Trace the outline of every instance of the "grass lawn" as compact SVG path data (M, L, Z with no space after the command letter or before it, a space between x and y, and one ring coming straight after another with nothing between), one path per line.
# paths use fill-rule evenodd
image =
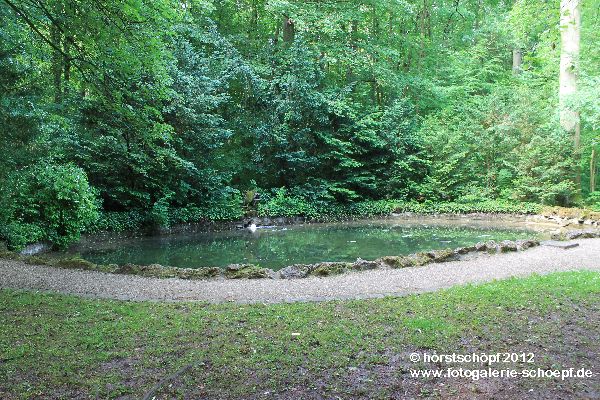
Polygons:
M268 305L129 302L84 299L68 296L6 290L0 291L0 398L125 398L140 399L154 387L153 398L229 398L342 399L467 398L598 398L600 391L600 273L571 272L502 281L476 286L466 286L424 295L385 299ZM492 368L540 368L544 370L585 367L595 372L593 377L568 379L544 378L485 379L412 377L410 368L445 368L449 366L483 368L482 364L411 363L409 355L415 352L461 353L532 352L535 356L533 364L521 362L497 365Z

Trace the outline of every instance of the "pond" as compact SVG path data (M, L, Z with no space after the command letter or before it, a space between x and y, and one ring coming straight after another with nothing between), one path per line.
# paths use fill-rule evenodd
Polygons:
M256 231L242 230L165 235L137 238L96 241L83 241L74 252L95 263L107 264L112 263L119 264L130 263L146 265L155 263L168 266L192 268L210 266L222 267L234 263L250 263L276 270L295 263L313 263L325 261L355 261L358 257L369 260L388 255L403 255L420 251L459 247L489 240L510 240L540 237L540 231L513 223L499 223L495 221L457 221L423 220L409 221L397 218L348 222L260 227Z

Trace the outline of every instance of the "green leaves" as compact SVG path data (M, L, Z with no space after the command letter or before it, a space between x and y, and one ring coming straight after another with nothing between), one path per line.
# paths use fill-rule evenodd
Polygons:
M286 196L272 195L264 212L270 215L323 215L331 204L344 204L344 215L350 203L366 204L384 199L457 201L494 198L550 203L572 203L574 187L569 183L577 169L589 171L591 148L597 148L600 107L598 103L598 26L594 4L584 5L580 94L573 102L581 112L583 157L580 166L573 166L567 140L556 132L556 103L558 8L551 4L520 0L512 3L489 0L475 2L370 0L359 3L331 1L319 2L239 0L146 0L102 2L85 0L13 1L19 11L0 2L0 153L8 155L0 160L0 185L13 172L46 159L59 166L74 163L85 171L107 213L95 228L151 225L167 226L178 221L237 218L242 215L239 192L287 187ZM14 236L36 238L45 234L17 219ZM56 183L55 194L61 201L77 183L66 177ZM522 49L523 62L519 76L512 75L511 53ZM283 16L294 24L293 35L284 26ZM123 212L129 217L114 217L113 212ZM31 202L32 214L40 204Z
M1 227L0 235L8 241L10 248L19 249L28 244L43 240L47 240L57 247L62 248L78 240L81 232L98 218L98 206L94 190L89 186L85 172L72 164L63 165L39 164L12 173L0 196L0 205L2 209L0 216Z

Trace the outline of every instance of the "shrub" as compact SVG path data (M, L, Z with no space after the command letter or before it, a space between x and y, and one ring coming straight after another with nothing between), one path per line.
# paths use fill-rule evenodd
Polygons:
M73 165L55 165L50 164L32 166L12 173L7 180L0 197L1 221L0 235L5 238L12 249L20 249L28 244L43 240L48 241L58 248L63 248L79 239L81 231L98 218L98 206L94 192L88 183L87 176L83 170Z
M240 197L235 195L220 202L203 207L191 205L186 207L169 207L166 201L160 200L148 211L140 209L118 212L103 211L98 220L87 227L86 232L95 233L106 231L121 232L127 232L148 231L152 228L160 227L165 228L178 224L193 223L206 221L231 220L242 218L244 214Z
M315 213L316 211L314 207L302 197L298 196L289 195L286 188L281 188L274 190L272 195L267 195L263 202L259 203L258 208L258 213L260 216L281 217L308 216Z
M405 202L398 200L369 200L360 202L343 204L342 203L312 202L299 196L289 195L285 189L279 189L274 196L267 199L264 203L259 205L258 215L262 216L275 217L286 217L301 216L311 220L327 221L370 217L380 215L388 215L394 212L410 212L422 214L436 214L447 213L451 214L474 213L500 213L533 214L539 213L542 208L539 204L490 199L463 197L460 202Z
M153 205L149 213L149 218L152 226L155 227L169 228L171 226L170 211L169 200L173 193L171 192L162 197L157 201Z
M439 214L444 213L453 214L476 213L503 213L526 214L538 214L543 207L537 203L513 202L506 200L495 200L489 199L471 203L445 202L429 202L419 203L413 202L403 203L398 206L396 212L410 212L426 214Z
M595 191L590 193L586 199L586 203L592 210L596 211L600 211L600 191Z
M120 232L133 231L137 231L143 229L148 223L149 218L146 212L139 210L129 210L131 211L117 212L112 212L106 211L102 212L97 220L86 227L86 233L94 233L106 231Z

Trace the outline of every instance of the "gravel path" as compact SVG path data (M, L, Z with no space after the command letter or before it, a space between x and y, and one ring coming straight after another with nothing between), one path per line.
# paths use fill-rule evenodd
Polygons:
M405 269L384 269L351 273L334 277L320 278L313 277L295 280L232 280L194 281L175 279L160 279L86 271L61 269L45 266L34 266L8 260L0 260L0 288L29 289L66 293L89 297L139 301L145 300L168 301L189 301L196 300L214 302L233 301L243 303L268 303L376 297L426 292L467 283L483 282L515 276L525 276L534 273L546 273L579 269L600 270L600 239L586 239L576 241L580 246L568 250L543 246L516 253L489 255L481 255L469 260L450 262Z

